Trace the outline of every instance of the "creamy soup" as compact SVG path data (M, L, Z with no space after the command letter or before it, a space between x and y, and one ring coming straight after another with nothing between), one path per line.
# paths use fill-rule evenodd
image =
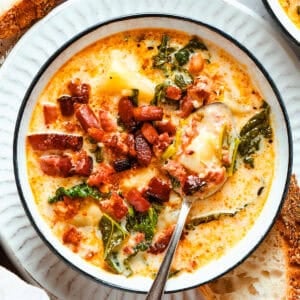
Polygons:
M300 1L298 0L279 0L279 2L282 7L292 22L299 28L300 28Z
M227 53L209 41L181 32L162 29L146 29L119 33L101 40L78 53L58 70L39 97L31 118L27 140L27 162L29 181L40 213L61 243L86 261L105 270L127 276L141 275L153 277L161 262L174 228L180 207L182 194L191 195L204 193L208 188L222 186L221 190L210 197L194 203L172 265L171 275L194 271L221 256L245 236L257 218L267 198L274 170L274 133L271 126L270 108L249 76L246 68ZM216 101L223 105L212 105Z

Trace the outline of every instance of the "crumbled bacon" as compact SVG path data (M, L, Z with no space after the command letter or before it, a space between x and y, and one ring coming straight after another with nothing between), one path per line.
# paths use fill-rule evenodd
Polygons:
M135 139L133 134L128 134L126 138L126 143L128 147L128 152L129 156L134 157L136 157L137 153L136 154L135 143Z
M61 113L64 116L72 116L74 113L74 100L71 96L67 95L65 95L60 97L56 100L58 101Z
M100 130L100 125L98 120L96 116L93 111L88 104L78 104L80 105L76 105L75 111L75 115L83 129L83 130L87 132L89 128L99 128Z
M147 188L146 193L147 197L151 200L162 202L167 202L169 199L171 189L168 183L165 182L160 179L153 177L150 181Z
M134 207L136 211L140 212L144 212L148 210L150 207L151 206L148 200L145 199L139 191L135 188L133 188L127 193L126 198L126 199L130 205L131 204Z
M124 134L114 134L110 136L105 140L104 139L104 144L108 147L118 155L125 155L128 153L129 149L128 145L127 144L127 135L126 133Z
M90 85L85 83L81 83L81 80L78 78L76 78L69 82L68 87L69 91L70 91L73 98L75 98L75 101L81 103L88 103L88 102L90 95L90 89L91 91Z
M170 136L174 136L176 132L176 128L174 124L171 123L171 121L157 121L155 124L155 126L159 133L162 133L167 132Z
M65 244L71 244L77 247L78 247L80 243L82 238L82 234L74 227L72 227L65 231L62 237L64 245Z
M188 175L186 179L183 186L183 192L187 195L191 195L196 192L200 190L205 186L206 186L207 182L204 180L195 175Z
M137 155L137 160L140 165L145 167L149 165L151 161L152 156L152 152L151 149L146 140L143 136L142 134L137 134L135 137L135 147Z
M101 210L106 213L108 214L115 219L120 220L125 216L127 215L128 209L128 208L124 201L122 197L120 196L115 192L113 192L110 199L106 200L102 200L100 203Z
M138 121L158 121L162 120L163 116L163 109L160 107L149 105L142 105L144 106L134 107L133 110L133 115L135 120Z
M77 152L72 155L72 173L81 176L88 176L91 174L93 167L93 161L91 157L87 155L86 151L82 150L78 152Z
M158 138L158 134L156 130L150 123L146 122L147 123L144 123L141 129L141 132L145 138L150 144L154 144L157 140Z
M204 60L200 52L193 54L190 59L188 65L188 69L190 73L196 75L200 73L203 70L204 66Z
M102 129L91 127L93 128L88 128L88 132L87 130L89 136L97 142L103 142L103 141L105 138L105 133Z
M106 132L113 132L117 130L117 124L116 122L108 112L103 110L100 110L99 113L99 118L102 129Z
M180 109L180 115L182 118L186 118L187 117L192 113L195 108L194 109L193 99L191 97L187 96L186 95L182 101L181 100Z
M70 176L70 172L72 167L71 158L65 155L59 155L51 154L49 155L44 155L39 158L39 161L41 169L44 173L50 176L66 177Z
M126 97L122 97L124 98L121 98L118 104L118 112L120 119L127 129L127 130L132 131L134 131L136 128L136 123L133 116L133 109L134 107L130 99Z
M69 219L75 216L78 212L80 208L81 203L80 201L76 199L72 199L66 196L64 196L63 199L63 201L59 201L53 204L53 208L54 212L59 220L64 220Z
M176 86L170 86L172 85L168 86L167 86L165 90L165 96L169 99L177 101L181 99L182 93L181 89L180 88Z
M46 151L47 150L64 150L69 149L75 151L77 151L81 149L83 144L83 137L81 136L71 135L56 133L42 133L40 134L32 134L27 137L28 140L34 150Z
M180 182L181 186L185 183L187 175L187 173L185 169L181 164L171 160L169 160L163 167L163 169L167 171L169 174Z
M168 146L172 143L172 139L167 132L166 132L159 135L157 140L155 144L154 143L153 152L155 153L156 157L159 157L162 153L163 151L167 149Z
M45 123L47 125L54 123L57 119L58 115L58 113L56 105L48 104L44 104L43 107L43 111Z
M164 252L168 246L174 230L174 227L172 226L173 227L169 227L157 240L153 245L151 245L148 251L149 253L154 254L158 254Z
M193 85L192 83L187 89L187 96L192 99L192 100L197 102L197 106L200 107L208 102L208 101L210 97L213 93L213 80L209 77L205 75L201 75L194 79Z
M209 183L210 182L212 182L216 184L220 184L223 180L224 181L226 171L224 167L220 168L218 168L211 170L210 169L204 178L205 181Z
M113 168L111 166L104 163L99 163L101 164L98 164L96 171L91 174L88 179L87 182L88 185L93 186L99 187L103 184L110 184L111 182L111 178L112 176L115 172Z

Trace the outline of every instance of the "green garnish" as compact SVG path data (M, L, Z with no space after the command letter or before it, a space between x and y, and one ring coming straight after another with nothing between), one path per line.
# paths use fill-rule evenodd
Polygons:
M253 154L257 152L260 147L260 143L262 138L271 139L272 137L272 129L270 123L270 107L265 101L262 106L263 110L255 115L245 124L240 133L240 143L238 149L238 151L244 162L246 164L252 168L254 167L254 161Z
M145 234L145 237L146 241L152 241L156 228L158 217L158 211L152 207L150 207L148 211L144 213L138 212L133 209L133 208L129 210L129 213L127 217L126 228L129 232L141 232Z
M49 198L48 201L50 203L55 203L55 202L63 200L63 196L67 196L71 198L83 198L90 197L98 200L103 198L108 197L108 194L104 194L100 192L97 188L93 187L90 186L85 183L82 183L67 189L63 187L59 187L56 191L54 196Z
M190 53L187 49L184 48L175 53L175 58L177 61L179 65L179 66L183 66L184 65L189 61Z
M104 258L108 258L106 257L114 251L123 241L128 235L128 232L118 223L109 216L107 214L103 214L103 215L100 220L99 224L99 228L101 232L104 246Z
M160 46L158 47L158 51L159 50L157 55L153 56L153 68L155 68L162 69L165 64L171 62L171 56L170 56L175 50L175 48L169 47L169 41L170 39L168 35L163 35L162 38Z

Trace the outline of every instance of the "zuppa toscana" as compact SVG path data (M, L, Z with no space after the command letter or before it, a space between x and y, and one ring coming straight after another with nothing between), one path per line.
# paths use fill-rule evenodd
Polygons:
M172 233L181 203L180 193L199 191L206 186L218 184L228 177L221 191L208 198L194 203L172 265L171 276L183 272L192 272L222 255L242 238L251 227L264 205L273 176L275 155L270 107L250 78L246 69L227 53L210 42L183 32L161 29L145 29L118 33L103 39L88 47L77 54L58 70L39 97L32 115L27 138L27 165L29 182L38 207L41 214L57 238L67 247L88 262L105 270L127 276L139 275L153 277L158 269ZM225 103L234 118L234 128L227 122L223 122L223 115L216 107L208 105L215 102ZM202 126L199 130L193 127L193 118L199 118Z

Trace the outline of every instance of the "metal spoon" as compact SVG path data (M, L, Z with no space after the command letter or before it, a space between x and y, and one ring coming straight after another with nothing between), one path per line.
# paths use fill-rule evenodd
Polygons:
M194 201L202 200L211 196L221 189L227 179L227 176L225 176L224 180L219 184L209 189L205 189L205 185L203 185L203 189L195 193L192 192L187 195L181 192L182 201L182 205L179 214L176 226L173 233L168 246L166 250L166 253L150 290L147 296L146 300L160 300L162 296L166 282L168 278L170 266L178 244L180 238L188 215L192 205ZM231 112L226 105L222 103L217 102L207 105L206 108L210 106L209 110L213 106L219 110L222 110L230 119L231 124L233 128L233 121L232 117ZM195 117L195 114L203 113L200 109L190 117Z

